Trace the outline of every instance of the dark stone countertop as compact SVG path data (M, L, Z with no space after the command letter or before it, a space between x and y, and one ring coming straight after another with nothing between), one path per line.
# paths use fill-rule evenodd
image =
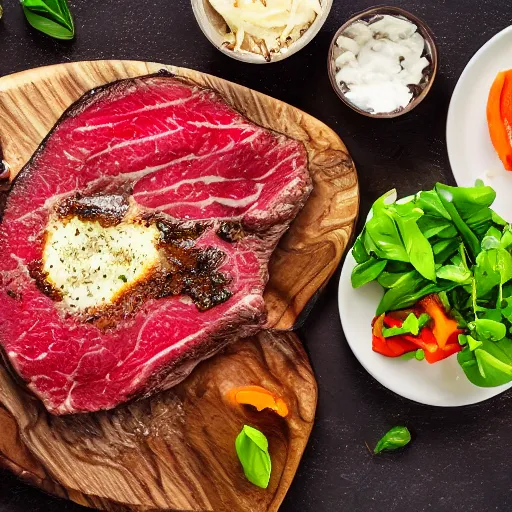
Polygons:
M115 58L151 60L197 69L246 85L299 107L331 126L345 141L357 165L361 190L361 219L378 196L396 185L401 196L431 187L437 181L453 182L446 154L445 125L450 95L467 61L484 42L511 23L512 3L496 0L416 0L390 2L422 17L431 26L440 47L440 71L429 97L412 113L394 120L372 120L356 114L342 104L331 89L326 70L327 49L334 32L352 13L371 6L373 2L335 0L329 20L314 41L302 51L282 62L266 66L251 66L228 58L213 48L198 29L188 0L70 0L78 28L75 42L56 42L36 32L26 25L18 0L4 0L5 15L0 24L0 75L49 64L77 60ZM315 307L301 332L320 385L317 421L300 469L281 510L288 512L359 512L422 512L512 510L508 441L512 424L511 393L507 393L480 405L454 409L425 407L398 397L375 382L354 358L344 339L337 309L337 273ZM0 473L0 512L37 512L86 510L47 496L18 482L13 476ZM390 426L403 423L411 427L415 440L405 451L372 459L364 443L374 443Z

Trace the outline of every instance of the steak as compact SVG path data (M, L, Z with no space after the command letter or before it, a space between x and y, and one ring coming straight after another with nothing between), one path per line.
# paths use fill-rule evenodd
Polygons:
M305 202L311 190L306 151L301 143L253 124L229 106L217 93L164 73L112 83L89 92L66 111L15 180L8 197L0 230L0 343L11 366L52 414L65 414L109 409L127 400L169 388L184 379L198 362L216 352L232 339L252 335L265 324L266 310L262 294L268 278L268 261L278 241Z

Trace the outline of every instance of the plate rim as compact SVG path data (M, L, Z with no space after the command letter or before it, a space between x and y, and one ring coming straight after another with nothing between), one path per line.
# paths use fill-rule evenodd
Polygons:
M489 39L474 53L465 66L457 81L456 85L451 96L448 108L445 131L446 147L450 168L455 182L459 185L462 181L459 173L453 163L455 160L453 144L450 144L451 134L454 130L455 117L455 104L459 95L464 85L465 80L474 65L489 48L499 40L512 32L512 25L506 27L502 30L495 34Z

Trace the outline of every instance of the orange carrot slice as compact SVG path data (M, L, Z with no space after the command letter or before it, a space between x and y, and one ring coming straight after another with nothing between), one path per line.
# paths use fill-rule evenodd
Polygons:
M243 386L245 387L235 388L229 391L228 395L231 400L239 404L252 405L259 411L266 409L271 409L284 418L288 415L288 408L285 402L279 397L262 387L258 386Z

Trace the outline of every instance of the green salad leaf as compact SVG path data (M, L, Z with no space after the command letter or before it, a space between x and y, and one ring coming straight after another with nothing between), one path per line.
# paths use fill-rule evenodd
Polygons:
M404 321L401 327L383 327L382 332L384 338L400 335L407 334L412 334L413 336L417 336L422 328L430 321L430 316L425 313L421 314L418 318L414 313L410 313Z
M384 270L387 264L387 260L380 260L375 258L371 258L366 261L358 265L354 270L351 276L351 280L353 288L358 288L369 282L376 280L378 277Z
M54 38L59 39L68 40L73 39L75 34L74 23L66 0L20 0L26 18L30 25L36 29Z
M393 451L403 447L407 445L411 440L411 436L410 432L407 427L401 426L396 426L389 430L378 442L374 450L374 454L378 454L384 451Z
M445 308L457 320L459 327L467 331L458 338L463 349L458 353L458 361L470 381L477 386L490 387L512 382L512 334L512 227L490 208L496 195L492 188L479 183L474 187L453 187L438 183L432 190L420 192L405 202L392 201L396 194L393 190L378 199L372 208L372 217L357 240L353 252L358 264L353 271L352 282L356 288L376 279L383 288L384 294L375 314L411 307L428 294L437 293ZM410 314L400 328L383 328L383 336L388 337L403 334L418 335L421 320Z
M245 475L250 482L259 487L267 489L270 480L271 470L271 460L268 449L268 441L264 434L258 430L245 424L235 442L235 446L238 457L242 465Z

